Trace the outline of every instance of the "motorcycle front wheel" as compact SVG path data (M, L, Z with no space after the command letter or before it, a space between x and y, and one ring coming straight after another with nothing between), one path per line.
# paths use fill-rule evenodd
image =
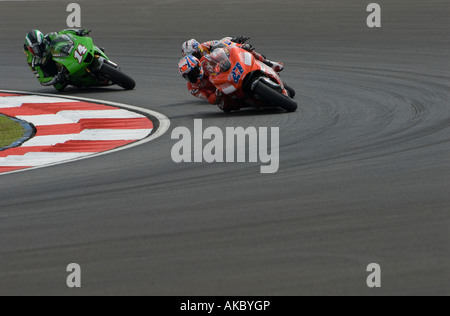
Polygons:
M99 72L109 79L114 83L127 90L132 90L136 87L136 82L132 78L118 70L118 69L106 63L105 64L104 63L99 71Z
M253 90L254 95L258 96L263 102L275 107L279 107L283 108L286 112L294 112L297 110L298 106L296 102L274 90L265 84L260 80L256 85Z

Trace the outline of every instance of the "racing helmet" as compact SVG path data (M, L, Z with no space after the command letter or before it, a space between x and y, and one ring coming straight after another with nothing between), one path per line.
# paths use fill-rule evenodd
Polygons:
M184 42L182 46L182 52L183 56L192 55L196 56L198 58L200 55L201 57L201 45L197 40L193 39L190 40L185 42Z
M40 58L44 57L45 54L47 49L46 45L45 40L44 41L45 36L43 33L38 30L32 30L27 33L27 34L25 38L25 45L28 49L29 52L34 56L36 56Z
M200 61L195 57L191 55L186 55L188 56L183 57L179 63L179 72L181 76L191 83L196 84L194 83L199 83L203 80L204 74L204 70Z

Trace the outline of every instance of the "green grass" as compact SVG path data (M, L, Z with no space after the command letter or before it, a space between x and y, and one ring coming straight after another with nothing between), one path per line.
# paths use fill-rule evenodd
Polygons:
M19 123L12 120L8 117L1 115L0 116L0 149L10 145L21 138L24 134L24 130L22 126Z

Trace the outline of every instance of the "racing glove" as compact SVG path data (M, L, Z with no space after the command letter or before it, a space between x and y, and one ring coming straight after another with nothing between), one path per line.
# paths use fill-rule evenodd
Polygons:
M68 29L64 31L71 31L75 33L75 35L83 37L88 36L92 30L80 29Z
M59 85L65 85L69 83L69 81L66 74L66 69L64 68L60 70L57 75L55 75L51 81L41 83L42 86L49 86L61 84Z
M82 37L89 36L89 34L90 34L92 30L88 30L84 29L82 30L78 30L77 35L80 36L84 36Z
M250 37L243 36L241 35L242 36L232 37L231 41L238 44L243 44L247 42L250 38Z
M66 84L68 82L68 78L67 77L65 68L63 68L55 77L55 84L59 83L62 84Z
M244 44L240 47L243 49L249 52L253 52L255 49L252 45L248 44Z
M39 66L42 66L43 64L43 59L35 56L36 57L33 57L32 63L31 65L33 69L34 69Z

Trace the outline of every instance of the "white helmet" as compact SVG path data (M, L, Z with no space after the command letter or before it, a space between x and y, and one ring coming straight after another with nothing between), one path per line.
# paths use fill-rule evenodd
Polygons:
M45 35L41 32L37 30L33 30L29 32L28 32L25 38L25 44L28 49L32 55L42 58L46 52L47 50L46 44L44 39Z
M184 42L182 46L182 52L183 56L192 55L198 55L200 52L201 54L200 48L200 44L197 40L193 39L190 40L185 42Z

